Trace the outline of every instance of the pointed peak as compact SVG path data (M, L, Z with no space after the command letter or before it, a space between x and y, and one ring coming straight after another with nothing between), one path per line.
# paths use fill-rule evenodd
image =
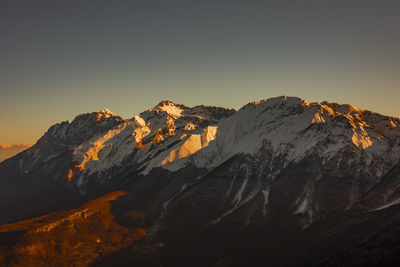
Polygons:
M109 110L109 109L106 108L100 111L101 112L96 113L96 120L99 121L112 117L115 118L113 117L117 117L121 118L120 117Z
M91 120L93 119L97 121L98 122L103 121L107 119L112 118L112 120L121 121L125 120L121 117L115 114L108 109L104 109L97 112L85 113L84 113L77 115L72 122L73 123L78 121L87 120Z
M177 105L173 102L169 100L162 100L162 101L158 103L156 107L160 107L171 106L175 106Z
M188 107L182 104L177 104L172 101L168 100L164 100L160 102L155 106L156 110L157 108L160 109L171 107L175 108L174 107L182 109L187 109Z
M109 109L106 108L97 113L102 114L103 114L111 116L118 116L109 110Z
M152 109L148 110L150 111L155 110L166 112L171 115L173 115L177 117L181 116L181 113L185 110L189 108L184 105L178 104L176 104L169 100L163 100L156 106Z

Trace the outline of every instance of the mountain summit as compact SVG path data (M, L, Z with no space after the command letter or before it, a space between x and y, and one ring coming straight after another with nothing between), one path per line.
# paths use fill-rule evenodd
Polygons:
M129 262L139 258L149 264L171 266L193 266L194 259L201 266L243 266L249 262L254 266L298 265L352 263L353 258L370 265L375 259L364 255L370 246L376 246L378 255L390 255L378 264L396 261L395 253L400 235L392 229L400 220L394 212L400 208L400 120L351 106L327 102L311 103L296 97L281 96L249 103L238 110L206 106L189 107L166 100L130 119L124 119L106 109L99 112L78 115L72 122L62 122L51 127L35 145L14 157L0 164L0 214L3 221L17 220L75 207L92 207L91 217L101 219L93 208L98 198L103 203L105 194L118 191L119 198L113 201L111 209L115 223L124 227L126 234L136 241L139 227L142 243L133 245L129 243L132 253L128 253L121 247L110 256L97 259L97 264L114 264L113 260ZM394 238L392 245L386 246L389 235ZM39 238L27 232L25 238ZM66 230L57 226L54 233ZM70 224L74 227L74 221L65 219ZM5 229L16 229L14 224ZM92 204L83 204L90 198Z

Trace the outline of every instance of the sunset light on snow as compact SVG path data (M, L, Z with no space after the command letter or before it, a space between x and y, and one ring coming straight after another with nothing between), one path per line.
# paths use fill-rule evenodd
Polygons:
M164 1L56 0L0 0L0 267L19 267L89 266L208 267L400 266L400 0L338 0L332 1L296 0L247 1L241 0Z

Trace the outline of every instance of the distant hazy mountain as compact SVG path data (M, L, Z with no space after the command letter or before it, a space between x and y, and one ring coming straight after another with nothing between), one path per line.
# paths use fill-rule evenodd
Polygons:
M34 146L0 164L0 219L4 225L0 225L0 265L34 265L39 262L49 266L86 265L90 263L96 266L261 266L352 266L400 264L400 128L400 120L347 105L326 102L312 103L293 97L278 97L247 104L238 111L218 107L198 106L191 108L165 101L131 119L124 119L107 110L79 115L72 121L53 125Z

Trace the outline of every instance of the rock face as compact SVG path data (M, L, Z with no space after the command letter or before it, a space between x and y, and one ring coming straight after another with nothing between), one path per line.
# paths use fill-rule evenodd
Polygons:
M31 148L0 164L0 218L3 222L36 216L52 211L71 208L86 201L116 190L124 190L125 194L112 202L113 221L125 229L144 229L146 237L140 242L107 255L99 254L94 265L115 265L139 262L150 265L179 266L294 266L349 264L393 264L397 258L381 256L396 254L400 245L400 235L393 229L400 221L400 190L400 120L347 105L326 102L312 103L293 97L279 97L250 103L237 111L215 107L199 106L191 108L165 101L131 119L123 119L108 110L77 116L73 121L55 125ZM129 216L134 212L141 216Z

